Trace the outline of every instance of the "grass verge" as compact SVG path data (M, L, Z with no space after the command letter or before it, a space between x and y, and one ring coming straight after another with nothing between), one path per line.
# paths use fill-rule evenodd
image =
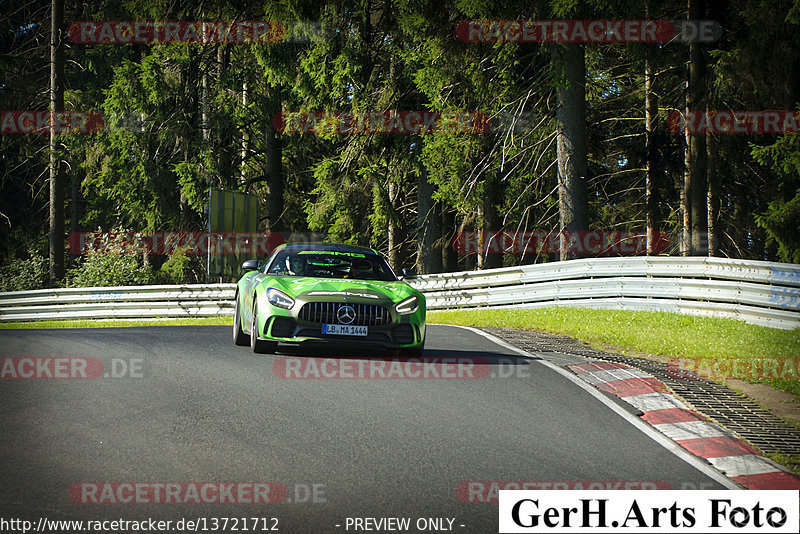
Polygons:
M735 359L739 361L752 361L760 358L781 359L790 366L777 367L778 377L760 381L780 390L790 392L800 403L800 383L797 366L800 354L800 329L781 330L758 326L731 319L702 317L663 312L650 312L572 308L528 309L470 309L449 311L429 311L427 321L468 326L490 326L529 329L568 335L598 348L635 356L658 355L663 357L695 360L700 370Z
M92 328L115 327L162 326L191 325L232 325L233 316L227 316L192 318L167 318L145 319L108 319L96 320L92 319L78 320L58 320L0 323L0 329L42 329L65 328Z
M787 455L779 453L770 453L765 455L772 460L786 467L796 474L800 475L800 456L796 455Z

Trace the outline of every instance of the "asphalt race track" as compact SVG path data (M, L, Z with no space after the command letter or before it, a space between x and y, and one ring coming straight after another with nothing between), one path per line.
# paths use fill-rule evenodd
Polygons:
M488 485L469 485L469 481L625 481L658 483L660 487L718 489L722 486L659 444L588 392L539 361L528 359L468 329L429 325L425 358L457 358L468 363L470 376L385 379L370 371L368 378L323 379L283 378L280 369L316 370L307 357L325 358L330 369L370 369L371 359L392 356L386 353L321 350L259 356L232 344L229 327L152 327L64 330L0 330L0 355L4 358L80 358L79 362L102 360L104 376L93 379L14 379L13 373L32 371L18 360L4 364L0 390L0 454L2 465L0 516L32 519L119 519L278 518L278 532L356 532L346 518L410 518L412 533L419 518L443 518L443 528L427 531L497 532L497 504L476 502L488 497ZM269 494L283 502L263 504L196 504L184 494L182 503L154 503L153 487L170 483L239 482L245 487L241 502L253 497L245 483L272 482ZM150 491L141 503L114 504L115 495L131 499L133 483ZM68 372L69 365L37 360L39 376ZM80 502L95 497L105 503Z

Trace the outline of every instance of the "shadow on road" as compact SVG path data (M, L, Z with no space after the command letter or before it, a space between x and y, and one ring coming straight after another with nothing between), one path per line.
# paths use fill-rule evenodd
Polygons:
M531 360L541 358L529 358L508 354L500 354L491 351L452 349L426 349L421 357L410 357L398 355L396 351L379 347L375 348L359 347L341 347L307 342L301 346L289 345L279 345L276 356L290 356L300 358L330 358L354 360L362 360L413 361L418 360L426 362L447 362L471 361L477 364L486 365L506 365L525 366L530 365Z

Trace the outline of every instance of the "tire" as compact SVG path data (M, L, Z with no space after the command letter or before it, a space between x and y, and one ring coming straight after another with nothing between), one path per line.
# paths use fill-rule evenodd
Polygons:
M258 322L256 297L254 296L253 312L251 320L250 337L250 345L253 352L260 354L273 354L277 348L277 342L265 340L258 340Z
M243 331L242 328L240 310L239 294L237 293L235 299L235 303L233 327L233 341L236 346L246 346L250 344L250 336Z

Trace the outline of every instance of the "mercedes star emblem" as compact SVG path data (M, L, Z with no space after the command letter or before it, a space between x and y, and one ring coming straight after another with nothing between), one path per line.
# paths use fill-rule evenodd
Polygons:
M349 324L353 322L355 318L356 314L354 308L348 305L343 305L338 308L337 313L337 318L340 324Z

